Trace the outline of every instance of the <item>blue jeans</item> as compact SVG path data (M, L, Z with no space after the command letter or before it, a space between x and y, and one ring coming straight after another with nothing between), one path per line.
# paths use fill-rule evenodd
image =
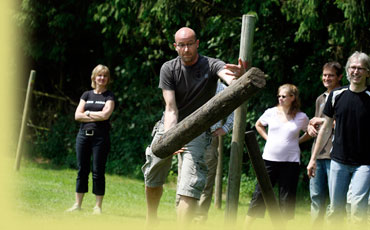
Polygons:
M330 206L328 216L328 220L333 223L344 220L345 214L345 208L348 189L351 182L352 184L351 211L351 219L353 223L361 223L366 221L366 215L368 204L369 193L370 185L370 165L361 165L359 166L342 164L332 160L331 165L329 183Z
M323 220L326 212L326 202L328 194L328 186L329 181L328 180L330 172L330 165L331 159L318 159L316 162L317 167L316 170L316 175L310 179L310 187L311 209L311 218L313 223L315 223Z

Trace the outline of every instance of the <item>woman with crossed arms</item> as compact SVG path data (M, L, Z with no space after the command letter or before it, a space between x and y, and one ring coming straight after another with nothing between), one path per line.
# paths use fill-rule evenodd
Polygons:
M102 210L102 203L105 192L105 168L108 155L110 148L110 135L109 137L110 124L109 120L115 106L113 93L107 89L110 79L110 73L108 67L102 65L98 65L93 69L91 77L91 85L93 89L85 92L81 96L80 101L75 113L75 120L81 122L80 129L77 135L76 142L76 151L78 171L76 186L75 203L71 208L67 210L69 212L81 210L81 207L84 195L88 190L88 180L90 172L90 167L91 155L93 164L92 171L93 187L92 191L96 196L96 204L93 210L93 214L101 214Z

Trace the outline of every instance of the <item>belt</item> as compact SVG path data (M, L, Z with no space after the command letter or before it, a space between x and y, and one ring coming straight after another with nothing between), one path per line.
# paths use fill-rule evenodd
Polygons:
M83 130L85 131L85 135L88 136L94 136L94 130Z
M93 136L109 136L109 130L96 129L86 130L80 129L79 132L81 135L90 137Z

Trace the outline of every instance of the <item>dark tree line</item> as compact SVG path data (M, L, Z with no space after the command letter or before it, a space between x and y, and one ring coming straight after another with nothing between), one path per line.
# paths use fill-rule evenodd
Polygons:
M345 66L346 58L357 49L369 54L370 48L370 19L367 14L370 8L370 2L359 0L327 0L323 1L295 0L236 1L206 0L116 0L104 1L100 0L80 1L22 0L15 18L25 37L22 47L24 57L27 62L26 72L34 68L37 72L35 90L66 97L77 103L83 91L90 89L90 76L92 68L101 62L110 68L113 81L111 88L117 99L117 105L112 117L112 150L109 157L107 170L112 173L141 176L140 167L144 161L144 151L151 138L151 130L156 121L161 117L163 106L161 92L158 88L159 69L163 62L176 56L173 46L173 35L181 26L189 26L195 30L200 40L200 54L218 58L230 63L236 63L238 57L242 14L250 13L256 15L257 19L253 50L253 65L261 69L269 76L266 87L252 99L248 101L247 123L248 129L253 129L254 123L266 108L276 105L276 92L279 85L286 83L296 84L301 92L302 108L309 116L313 116L315 98L324 91L320 78L322 65L329 60L336 60ZM29 139L33 147L29 149L29 156L46 158L61 166L75 167L74 139L79 125L72 119L76 105L40 96L34 96L34 109L31 116L32 122L49 127L50 131L31 129ZM310 143L302 146L304 154L303 162L306 163L310 148ZM227 150L231 141L226 141Z

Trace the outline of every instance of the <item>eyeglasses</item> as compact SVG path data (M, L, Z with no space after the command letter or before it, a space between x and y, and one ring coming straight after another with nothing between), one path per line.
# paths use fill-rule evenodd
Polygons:
M369 69L360 67L352 66L348 68L352 71L354 71L358 70L358 72L362 72Z
M176 44L176 48L177 47L180 49L184 49L186 47L190 48L191 47L196 44L196 42L192 42L192 43L185 44L181 43L180 44Z
M284 95L277 95L277 98L281 98L285 99L286 97L290 97L291 95L286 96Z

